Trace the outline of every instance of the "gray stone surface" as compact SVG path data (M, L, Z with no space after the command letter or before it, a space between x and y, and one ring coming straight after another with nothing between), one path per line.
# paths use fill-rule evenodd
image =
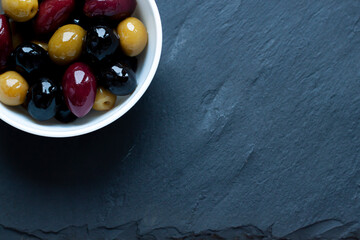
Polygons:
M275 238L302 239L334 239L360 236L360 150L360 1L310 0L245 0L221 1L157 0L164 26L164 51L158 72L151 87L139 103L124 117L105 129L86 136L62 140L40 138L25 134L0 122L0 239L144 239L247 239L271 239Z

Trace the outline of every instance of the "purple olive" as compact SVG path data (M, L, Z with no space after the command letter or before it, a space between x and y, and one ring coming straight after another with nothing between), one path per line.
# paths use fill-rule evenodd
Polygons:
M75 7L75 0L44 0L40 5L38 14L35 20L34 27L36 33L40 34L44 34L53 32L57 30L60 26L66 22Z
M63 78L62 84L65 101L68 106L70 110L75 116L79 117L83 117L90 112L94 103L96 95L97 86L95 77L88 66L86 64L78 62L73 64L67 69Z
M0 71L4 69L7 65L8 59L11 53L13 47L12 42L12 37L10 29L9 23L5 15L0 15Z
M108 17L115 20L119 20L123 19L132 15L132 14L135 10L137 4L136 0L86 0L85 4L83 9L86 16L91 17Z

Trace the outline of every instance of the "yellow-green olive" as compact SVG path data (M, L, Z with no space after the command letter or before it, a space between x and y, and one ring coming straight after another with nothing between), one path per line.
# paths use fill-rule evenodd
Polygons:
M84 40L86 32L83 28L77 25L73 24L68 24L58 29L51 38L48 45L49 49L48 48L49 55L53 62L59 65L65 65L69 64L79 58L81 54Z
M127 55L133 57L138 55L144 50L146 46L148 41L148 37L147 30L143 23L138 19L133 17L129 17L124 20L118 25L117 30L118 34L120 38L120 42L123 52Z
M24 22L28 21L34 17L37 13L38 9L38 0L2 0L2 7L5 13L15 21L20 22Z
M97 90L95 102L93 106L93 109L99 111L104 111L111 110L115 105L117 97L109 91L101 87L100 86Z
M14 71L9 71L0 75L0 102L1 102L6 105L13 106L17 106L23 104L25 101L26 97L29 87L28 83L26 81L21 75Z
M41 47L45 50L48 51L48 44L45 42L43 42L35 40L31 42Z

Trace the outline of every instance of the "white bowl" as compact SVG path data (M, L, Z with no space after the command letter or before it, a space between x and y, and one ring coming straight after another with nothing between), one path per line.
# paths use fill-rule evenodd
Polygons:
M159 64L162 48L162 27L159 12L155 0L137 0L138 4L134 16L142 20L147 28L149 38L147 47L142 54L138 57L139 61L138 69L136 74L138 85L137 89L132 95L125 97L118 97L117 103L114 109L107 112L97 112L93 111L83 118L79 119L72 123L68 124L63 124L54 120L40 122L32 119L23 107L8 107L0 102L0 119L12 126L26 132L37 135L47 137L55 137L57 138L78 136L92 132L102 128L113 122L122 116L134 106L143 95L151 83ZM0 12L3 12L0 7Z

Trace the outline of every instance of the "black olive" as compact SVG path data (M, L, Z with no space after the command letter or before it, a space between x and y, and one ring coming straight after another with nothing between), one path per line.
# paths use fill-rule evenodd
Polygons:
M69 109L65 102L63 93L62 88L62 86L59 86L58 96L58 109L56 114L55 117L59 122L65 123L69 123L75 121L77 118Z
M107 26L103 25L99 25L90 28L87 33L85 42L84 53L85 57L88 58L88 61L93 64L96 64L105 60L109 58L114 54L115 54L120 45L119 39L117 35L113 29Z
M70 123L76 120L78 118L70 111L65 103L62 103L59 107L59 108L55 116L55 118L59 121L63 123Z
M45 121L50 119L54 117L57 111L58 105L58 94L59 89L57 85L53 81L46 77L40 77L36 82L29 90L27 98L28 103L27 104L27 108L30 115L35 119L41 121Z
M130 94L134 92L137 86L137 82L135 77L135 73L131 69L126 67L120 63L116 63L114 64L110 64L103 67L99 73L100 84L106 88L111 92L116 95L121 96L125 96Z
M46 51L41 47L33 43L23 43L16 48L12 54L12 61L16 68L16 70L25 75L26 78L36 76L34 75L42 74L45 72L49 71L50 62L51 62Z

